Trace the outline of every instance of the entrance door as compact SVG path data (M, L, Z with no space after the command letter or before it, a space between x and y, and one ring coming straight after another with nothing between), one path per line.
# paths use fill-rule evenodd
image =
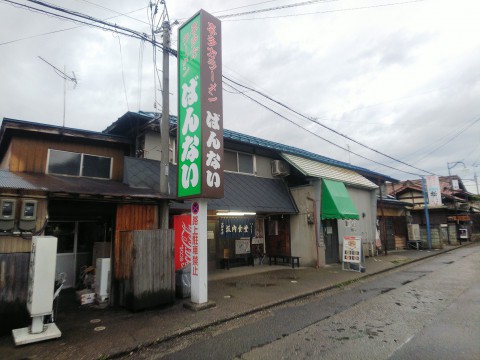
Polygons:
M75 275L76 271L75 264L75 256L76 226L76 222L49 222L45 231L45 235L49 235L57 237L58 240L57 245L57 255L56 274L63 273L65 274L65 280L64 287L67 288L75 286Z
M333 219L328 219L324 221L323 227L324 231L325 247L325 260L326 264L333 264L339 262L339 248L338 231L337 220Z
M393 218L391 217L385 217L385 226L387 245L387 250L395 250L396 246L395 245L395 236L394 231Z
M274 255L284 255L291 256L290 240L289 217L288 215L279 215L277 216L271 216L267 218L265 222L266 242L266 253Z
M57 256L56 273L66 273L64 288L75 287L83 270L92 264L92 260L93 246L94 242L100 242L105 240L105 225L97 222L77 221L54 221L48 223L45 234L57 237L58 241L57 246Z

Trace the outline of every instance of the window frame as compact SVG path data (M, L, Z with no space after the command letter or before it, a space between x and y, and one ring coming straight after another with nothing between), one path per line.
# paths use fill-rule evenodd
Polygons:
M256 159L255 154L238 151L234 150L224 149L224 152L234 153L236 158L236 171L230 170L226 170L226 169L223 171L234 173L236 173L248 175L256 175ZM241 172L240 169L239 154L250 156L251 156L252 160L252 172Z
M99 155L86 153L82 153L70 151L55 149L49 148L48 151L45 173L48 174L65 176L76 177L81 177L97 179L108 180L112 180L113 166L113 157ZM60 152L73 154L80 155L79 175L74 175L58 173L49 171L51 153L55 151L56 152ZM110 162L108 178L104 177L87 176L83 175L84 171L83 167L84 163L84 156L97 157L97 158L110 159Z

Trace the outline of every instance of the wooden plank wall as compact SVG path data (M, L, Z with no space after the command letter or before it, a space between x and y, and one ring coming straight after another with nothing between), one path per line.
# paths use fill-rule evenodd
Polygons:
M122 278L122 274L128 273L127 269L121 269L122 264L118 262L120 256L120 252L123 246L131 246L127 243L123 244L120 243L120 232L124 231L139 230L150 230L158 227L158 213L156 205L119 204L117 207L114 246L114 271L116 277Z
M129 231L121 231L119 240L120 248L118 259L119 270L115 272L114 287L115 303L134 311L140 310L166 304L174 303L175 290L174 253L173 249L174 245L173 230L155 229L157 230Z
M125 154L124 149L118 146L105 146L101 147L96 145L64 142L49 140L39 138L21 137L13 138L11 145L9 171L22 172L45 173L46 169L49 148L59 150L109 157L113 157L113 161L112 180L122 181L123 177L123 158Z
M5 335L11 331L11 329L28 325L29 317L26 309L26 305L28 290L28 277L29 271L30 253L21 253L17 254L0 254L0 335Z

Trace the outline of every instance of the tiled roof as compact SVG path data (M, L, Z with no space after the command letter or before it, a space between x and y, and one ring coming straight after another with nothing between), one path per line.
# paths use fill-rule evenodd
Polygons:
M78 177L61 176L45 174L21 173L14 173L4 170L0 170L0 188L5 189L19 189L43 191L51 193L63 193L71 195L82 195L108 197L145 199L156 200L166 198L153 190L144 188L143 189L133 188L127 185L117 181Z
M297 209L286 185L281 179L273 179L235 173L224 172L224 198L220 199L210 199L208 202L208 208L212 210L225 210L250 211L266 213L296 213ZM125 180L131 187L158 189L160 178L159 172L160 166L160 161L125 157ZM170 164L169 173L169 181L170 193L175 195L177 190L176 186L177 172L177 166ZM179 209L187 209L190 205L175 203L171 207Z
M285 153L295 155L334 166L340 167L361 173L362 175L376 178L380 178L386 181L397 182L397 180L382 174L363 168L317 154L295 147L252 136L226 129L224 129L224 139L245 144L253 145L259 147ZM118 119L118 121L109 126L104 132L111 133L117 133L116 130L120 129L122 120L135 118L139 119L144 123L149 119L153 119L156 115L160 116L161 115L151 112L140 112L129 112ZM170 115L170 125L174 126L178 119L174 116Z
M269 213L296 213L297 211L288 189L281 179L271 179L233 173L225 172L225 198L219 199L209 200L209 208L216 210L245 211L249 211Z
M225 172L224 177L225 195L222 199L208 199L208 210L243 211L270 214L290 213L289 214L297 213L298 211L287 187L281 179L271 179L234 173ZM179 209L190 209L190 204L173 203L171 207Z

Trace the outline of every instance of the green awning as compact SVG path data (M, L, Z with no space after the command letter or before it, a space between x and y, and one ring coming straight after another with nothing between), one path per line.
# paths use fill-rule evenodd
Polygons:
M322 220L327 219L359 219L359 214L344 184L340 182L330 180L322 179L322 190L321 213Z

